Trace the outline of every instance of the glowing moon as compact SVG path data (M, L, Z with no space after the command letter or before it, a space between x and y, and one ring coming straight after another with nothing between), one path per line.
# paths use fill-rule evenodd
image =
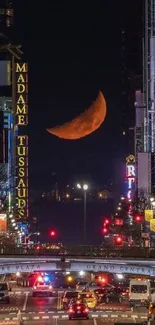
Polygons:
M60 138L71 140L75 140L87 136L97 130L105 120L107 110L106 106L106 102L104 97L101 91L99 91L99 93L96 99L86 111L74 119L60 126L49 129L47 129L48 132Z

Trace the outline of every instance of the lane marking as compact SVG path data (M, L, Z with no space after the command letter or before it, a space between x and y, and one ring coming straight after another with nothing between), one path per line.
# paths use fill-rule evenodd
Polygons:
M42 316L42 319L49 319L49 316Z
M94 325L97 325L97 321L94 317L93 320Z
M26 293L25 296L25 298L22 310L23 311L27 310L26 309L28 298L29 293Z
M61 310L62 306L61 301L61 293L62 292L58 291L58 295L57 306L57 310Z

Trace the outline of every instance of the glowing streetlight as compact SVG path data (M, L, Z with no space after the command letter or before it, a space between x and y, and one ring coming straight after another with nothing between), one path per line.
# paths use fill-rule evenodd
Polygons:
M78 182L77 187L78 189L82 189L84 194L84 215L83 230L83 239L85 243L86 241L86 216L87 218L86 213L86 205L87 197L86 193L88 189L88 185L84 183L81 187L81 184L79 183Z
M80 276L84 276L85 274L85 272L81 270L79 273Z
M19 277L20 276L20 272L16 272L16 276Z
M86 184L83 185L83 189L85 192L88 188L88 185Z

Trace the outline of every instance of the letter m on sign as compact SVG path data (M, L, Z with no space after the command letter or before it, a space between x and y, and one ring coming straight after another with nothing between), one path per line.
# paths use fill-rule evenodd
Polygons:
M28 67L27 63L16 63L16 72L21 72L25 73L28 72Z

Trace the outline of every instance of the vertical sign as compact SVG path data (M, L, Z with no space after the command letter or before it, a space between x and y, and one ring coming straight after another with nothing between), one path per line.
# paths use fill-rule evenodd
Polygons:
M127 199L132 200L134 195L135 189L135 180L136 176L135 169L135 157L132 155L131 155L126 158L126 173L127 189Z
M18 130L18 134L16 137L16 207L17 205L16 214L16 219L19 221L26 221L28 217L28 137L25 133L25 128L28 123L28 67L27 63L20 63L15 63L16 87L16 106L15 110L16 120L16 126Z

